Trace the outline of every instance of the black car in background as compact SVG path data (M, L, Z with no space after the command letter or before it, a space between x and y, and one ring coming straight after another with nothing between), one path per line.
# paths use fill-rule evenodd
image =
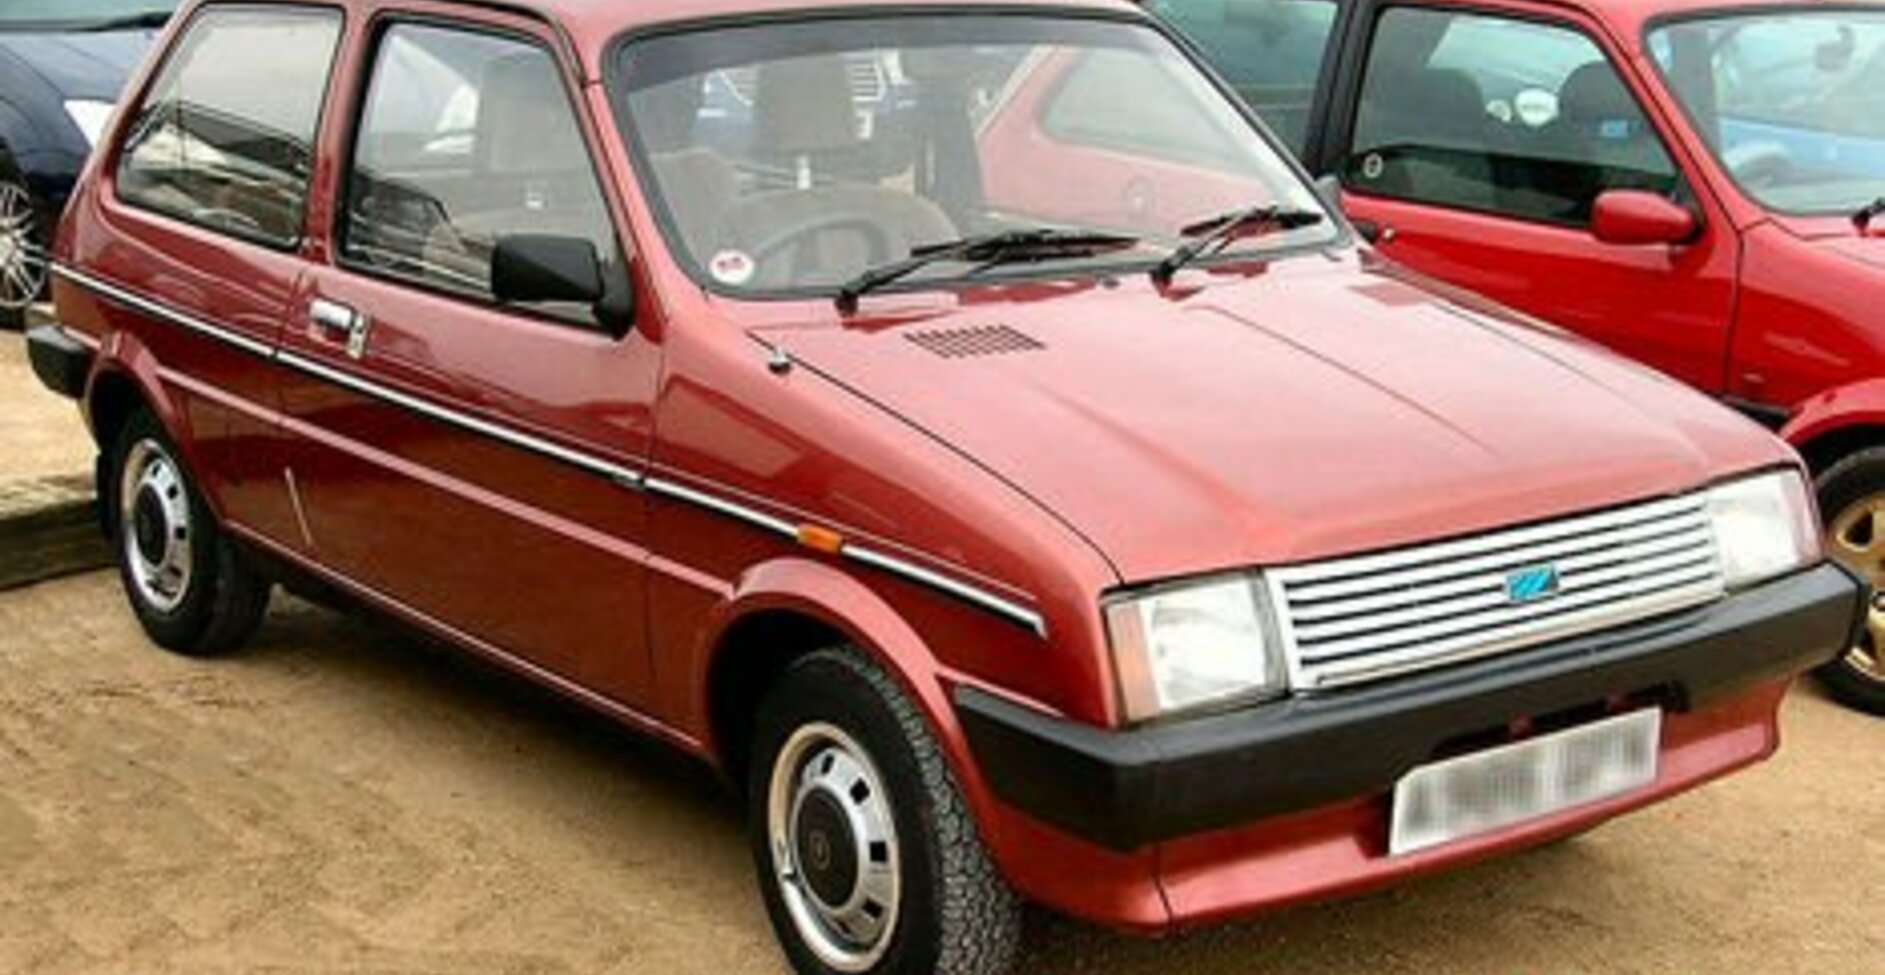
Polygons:
M89 152L126 83L176 5L178 0L5 0L0 3L0 328L20 328L29 305L44 291L46 271L42 250Z

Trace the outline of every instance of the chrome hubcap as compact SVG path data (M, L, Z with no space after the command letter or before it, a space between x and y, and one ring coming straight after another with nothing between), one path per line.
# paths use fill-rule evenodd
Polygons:
M1867 580L1872 587L1867 624L1858 644L1847 653L1846 661L1851 668L1874 681L1885 682L1885 665L1881 661L1881 647L1885 647L1885 494L1874 494L1850 505L1832 519L1827 536L1828 551L1832 556Z
M842 731L824 723L799 728L782 749L771 773L768 801L768 831L775 874L787 911L802 939L826 966L845 972L865 971L881 959L895 930L901 895L899 850L887 792L867 753Z
M23 189L15 184L0 182L0 308L20 310L37 301L44 288L46 277L46 261L34 238L35 216L31 201Z
M120 484L119 520L122 554L137 594L147 606L163 613L174 612L188 593L193 576L192 530L189 500L178 465L157 442L145 439L134 446L125 463Z

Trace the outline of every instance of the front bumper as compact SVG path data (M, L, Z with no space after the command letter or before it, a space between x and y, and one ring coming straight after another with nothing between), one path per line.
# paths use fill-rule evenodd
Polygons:
M1677 714L1808 670L1846 652L1864 615L1863 588L1847 571L1829 563L1685 613L1466 665L1326 695L1304 696L1222 715L1116 732L1065 721L966 687L955 693L958 714L981 774L998 799L1040 821L1102 847L1123 851L1389 791L1405 773L1466 743L1503 735L1518 722L1595 710L1621 700L1653 700Z
M26 336L30 363L40 382L50 390L71 399L81 399L90 376L95 354L94 350L76 339L62 327L55 325L41 325L30 329Z

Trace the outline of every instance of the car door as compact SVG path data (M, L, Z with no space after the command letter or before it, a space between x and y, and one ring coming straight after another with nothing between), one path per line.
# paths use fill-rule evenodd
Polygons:
M533 234L590 246L606 279L627 288L626 260L564 66L529 21L462 24L390 16L375 23L360 58L363 77L333 163L340 196L332 218L333 261L316 267L298 295L281 351L290 372L282 393L307 549L321 564L426 622L448 629L505 660L632 706L646 691L644 507L634 480L648 452L658 348L639 333L612 334L592 307L499 303L492 284L492 254L498 241Z
M305 262L304 226L317 125L344 25L340 12L325 7L208 5L182 28L144 91L131 94L133 117L95 197L87 195L82 205L98 207L88 224L100 228L73 241L72 266L60 269L61 287L75 287L99 302L100 314L141 349L123 351L134 363L151 363L178 415L164 418L178 430L199 482L227 524L274 539L293 537L293 520L277 454L274 376L267 364ZM253 80L265 73L277 83L258 87Z
M1722 391L1734 303L1738 240L1726 214L1684 177L1661 131L1604 48L1582 26L1532 13L1390 4L1356 20L1359 39L1349 63L1360 72L1327 162L1340 177L1347 211L1385 254L1407 266L1587 335L1701 388ZM1644 190L1673 198L1702 216L1698 237L1678 246L1619 246L1601 242L1589 231L1596 197L1612 189Z

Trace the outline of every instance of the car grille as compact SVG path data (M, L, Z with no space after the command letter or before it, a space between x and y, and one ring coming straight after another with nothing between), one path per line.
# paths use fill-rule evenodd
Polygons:
M1274 570L1268 577L1295 686L1308 691L1340 687L1451 664L1652 617L1719 598L1726 593L1704 498L1687 496L1447 542ZM1556 584L1530 600L1514 595L1515 579L1555 570Z

